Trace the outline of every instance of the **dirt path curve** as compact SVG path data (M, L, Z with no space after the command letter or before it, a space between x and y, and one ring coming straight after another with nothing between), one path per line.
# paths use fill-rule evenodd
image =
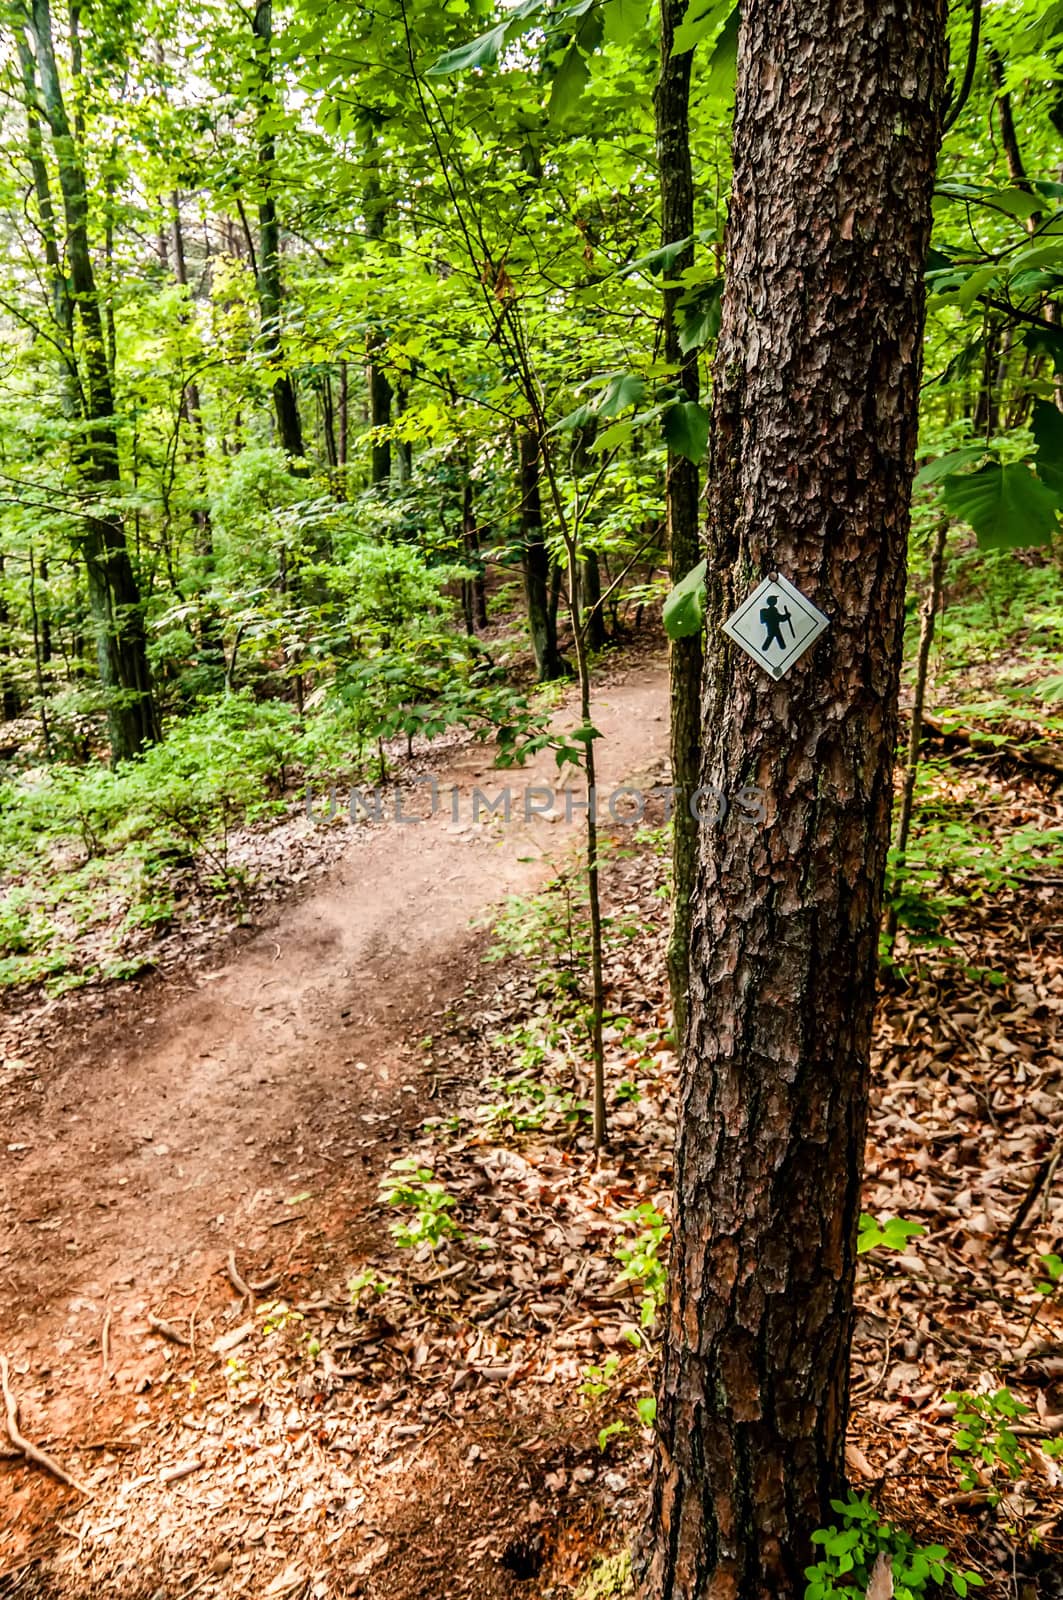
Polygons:
M532 768L499 774L484 747L468 746L439 777L462 792L457 825L448 806L424 824L352 829L350 845L310 897L285 909L219 970L200 975L191 993L154 992L152 1016L119 995L112 1017L85 1042L41 1066L33 1111L6 1125L0 1172L0 1347L10 1354L30 1403L23 1420L62 1445L63 1436L84 1438L96 1397L101 1407L143 1387L146 1313L188 1316L199 1288L222 1270L232 1248L248 1275L299 1263L326 1209L376 1176L404 1125L431 1114L427 1096L446 1073L445 1063L427 1063L403 1045L433 1031L440 1013L460 996L483 942L485 916L508 894L528 891L545 878L578 831L579 820L471 824L471 790L479 783L491 794L508 781L515 791L556 781L549 753ZM595 702L602 793L623 782L658 782L667 747L667 671L658 663L621 669ZM100 1338L108 1310L114 1377L102 1381ZM13 1480L0 1475L0 1504ZM0 1521L0 1570L7 1552Z

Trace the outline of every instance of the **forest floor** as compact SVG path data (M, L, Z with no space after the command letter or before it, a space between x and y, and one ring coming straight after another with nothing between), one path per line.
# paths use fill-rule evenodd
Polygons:
M84 995L21 1017L0 1074L6 1152L0 1189L0 1336L26 1436L53 1454L91 1498L12 1457L0 1463L0 1596L436 1600L442 1595L558 1600L579 1590L596 1554L619 1550L638 1526L650 1445L636 1403L651 1392L653 1351L640 1310L653 1284L670 1179L675 1086L663 971L665 859L658 807L643 831L617 826L607 868L610 1152L596 1164L582 1110L587 1088L577 1008L550 972L575 959L571 888L546 888L571 866L580 823L471 821L471 791L556 783L549 754L528 771L498 772L474 744L447 751L440 779L462 802L422 825L332 823L321 835L327 871L253 933L224 947L222 965L103 991L94 1018ZM1063 1438L1063 1296L1037 1295L1038 1259L1063 1241L1058 1159L1063 1146L1063 933L1057 885L1035 881L954 910L949 950L921 956L886 993L877 1025L866 1209L926 1227L901 1253L872 1252L860 1281L850 1473L887 1516L985 1575L988 1593L1024 1600L1063 1595L1063 1473L1042 1442ZM604 788L666 782L667 674L662 660L617 658L595 705ZM952 1389L992 1393L1006 1383L1028 1409L1012 1425L1022 1460L1016 1477L986 1467L965 1487L954 1462ZM1046 781L998 761L956 758L955 793L988 809L993 829L1059 825L1061 808ZM382 1205L378 1191L397 1158L414 1158L401 1205ZM395 1242L394 1219L442 1235L437 1249Z

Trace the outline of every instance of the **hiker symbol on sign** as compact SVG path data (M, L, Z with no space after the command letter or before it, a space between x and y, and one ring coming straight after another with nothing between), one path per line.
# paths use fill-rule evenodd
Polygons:
M775 574L763 581L724 624L724 631L760 665L779 680L829 625L829 620L787 579Z

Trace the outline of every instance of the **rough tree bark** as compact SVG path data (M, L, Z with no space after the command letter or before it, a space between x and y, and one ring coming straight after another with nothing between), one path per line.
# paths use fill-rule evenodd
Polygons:
M645 1577L650 1600L789 1600L802 1593L810 1538L843 1480L854 1276L882 888L888 840L930 207L945 78L946 0L746 0L740 36L727 283L715 376L709 507L709 569L702 781L730 795L756 784L766 795L763 823L721 821L703 827L694 911L690 1022L683 1059L672 1260ZM821 641L778 683L730 644L720 624L761 578L779 570L832 618Z
M691 909L696 874L698 825L689 807L697 786L700 757L700 695L703 652L701 633L670 643L671 778L677 793L673 816L672 864L673 868L672 922L666 955L676 1040L682 1042L687 1024ZM661 198L661 245L691 237L694 231L694 193L689 134L689 111L692 52L673 53L673 38L687 11L687 0L661 0L661 67L655 96L656 136ZM678 583L700 560L700 531L698 523L699 469L693 462L670 451L667 464L666 511L671 582ZM676 312L681 289L666 288L663 307L664 356L689 400L699 399L698 351L683 356ZM677 259L667 278L672 282L694 262L693 241Z
M80 322L81 399L85 426L74 448L75 466L90 498L101 509L85 514L80 542L86 568L101 684L106 691L109 735L114 761L130 758L159 736L151 689L141 597L131 563L121 513L105 509L121 478L114 400L99 298L88 235L89 204L84 165L68 117L55 55L49 0L32 0L32 24L41 107L50 132L63 206L69 296ZM39 177L34 177L40 206Z

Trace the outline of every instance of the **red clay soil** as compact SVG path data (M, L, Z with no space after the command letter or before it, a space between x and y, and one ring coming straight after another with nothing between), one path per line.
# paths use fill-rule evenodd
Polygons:
M421 825L350 826L350 845L307 899L278 909L272 921L212 972L113 990L100 1023L0 1069L4 1153L0 1167L0 1349L9 1357L24 1432L97 1487L101 1518L156 1472L151 1439L182 1405L169 1379L179 1350L148 1323L153 1316L186 1330L193 1316L208 1346L233 1307L228 1254L246 1278L272 1279L288 1301L312 1296L373 1245L371 1211L381 1173L433 1105L446 1105L446 1070L411 1046L436 1033L478 971L489 913L506 897L545 881L579 835L579 821L472 821L471 791L557 782L550 752L529 770L499 773L484 747L469 745L439 778L462 794L457 823L447 809ZM374 1593L398 1599L466 1590L437 1563L453 1564L453 1544L431 1531L443 1522L471 1541L512 1496L526 1501L530 1482L503 1409L470 1459L468 1435L448 1467L446 1436L433 1456L432 1482L448 1479L447 1507L422 1503L414 1462L407 1495L398 1496L396 1548L340 1562L345 1577L314 1578L299 1570L240 1576L229 1555L187 1546L184 1572L148 1573L134 1544L114 1551L114 1591L133 1595ZM13 1458L0 1465L0 1595L112 1593L74 1575L76 1494ZM660 782L667 745L667 674L660 662L620 669L595 706L603 791L622 782ZM479 1593L529 1593L518 1547ZM210 1473L173 1485L174 1499L210 1494ZM423 789L408 807L425 809ZM50 1564L65 1549L68 1566Z

